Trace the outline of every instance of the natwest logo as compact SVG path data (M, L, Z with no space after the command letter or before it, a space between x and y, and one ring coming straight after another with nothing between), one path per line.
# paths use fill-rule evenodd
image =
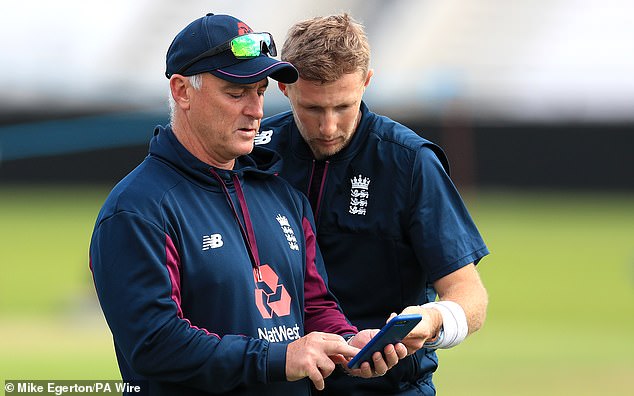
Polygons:
M278 284L279 280L278 276L268 264L259 266L259 271L254 269L255 293L255 303L263 318L268 319L272 318L274 313L279 317L286 316L290 314L291 297L285 288L282 284Z
M265 339L270 342L277 342L292 341L301 338L299 330L299 325L295 324L292 328L285 325L281 325L276 327L270 328L258 328L258 337L261 339Z

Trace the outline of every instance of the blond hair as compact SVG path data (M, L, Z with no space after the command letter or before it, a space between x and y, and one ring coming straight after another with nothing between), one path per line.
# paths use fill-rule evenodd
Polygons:
M363 26L347 14L343 14L318 17L298 22L289 29L286 40L281 51L281 59L291 63L297 68L302 79L324 83L336 81L343 75L360 71L365 74L369 70L370 56L370 47Z

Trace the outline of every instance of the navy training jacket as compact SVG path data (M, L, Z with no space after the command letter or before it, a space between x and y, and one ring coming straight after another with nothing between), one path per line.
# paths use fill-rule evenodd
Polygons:
M300 134L290 111L263 120L255 144L277 150L283 158L282 177L308 196L314 211L318 240L328 274L329 284L350 321L359 328L377 328L382 326L391 312L399 312L405 307L435 300L436 294L432 282L472 262L476 263L489 252L450 177L448 161L440 148L401 124L371 112L362 101L360 122L348 146L325 161L317 161ZM434 351L423 349L398 364L383 377L368 380L334 375L327 379L325 394L367 395L380 394L435 394L431 374L437 369L437 357Z
M348 322L328 289L322 259L316 244L312 214L306 198L275 174L280 159L273 151L256 147L250 155L238 158L234 171L215 169L197 159L180 144L169 127L156 127L147 158L112 190L98 215L90 246L90 264L98 297L107 322L112 332L122 380L139 382L150 395L188 395L211 394L251 395L310 395L309 380L287 382L285 374L286 344L312 331L324 331L342 335L356 333L356 328ZM248 222L252 225L255 240L250 243ZM250 253L250 249L259 259L259 266Z

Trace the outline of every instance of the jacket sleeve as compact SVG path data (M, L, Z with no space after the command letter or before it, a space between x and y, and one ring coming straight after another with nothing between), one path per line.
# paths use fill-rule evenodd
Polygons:
M306 248L306 271L304 288L305 298L305 332L319 331L344 335L358 333L357 328L350 323L342 311L337 300L327 286L327 277L323 260L316 240L314 223L308 202L304 199L304 207L308 208L302 222Z
M443 155L429 146L423 146L418 151L414 161L410 198L411 206L409 231L409 236L417 256L429 275L429 281L432 282L472 262L476 263L483 257L488 254L488 250L463 201L447 172L447 165Z
M238 386L285 379L285 363L286 345L271 344L267 341L238 335L227 335L220 337L209 330L195 327L184 315L180 308L179 271L180 262L178 253L169 236L158 226L133 213L119 212L99 222L93 234L90 251L91 266L98 297L107 322L113 334L115 343L132 370L137 374L146 378L179 383L214 393L226 392Z

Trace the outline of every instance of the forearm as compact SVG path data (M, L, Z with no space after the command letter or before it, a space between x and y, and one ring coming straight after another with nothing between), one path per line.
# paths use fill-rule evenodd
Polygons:
M434 286L439 296L439 301L450 301L458 304L464 313L468 327L468 335L480 329L485 321L488 302L488 295L474 264L471 263L452 273L436 281Z
M411 306L404 309L402 313L419 313L423 315L423 320L404 341L410 353L424 346L431 348L450 348L459 344L465 337L481 328L486 317L486 311L488 300L486 291L472 263L462 268L438 280L433 284L440 298L438 302L432 302L419 306Z

